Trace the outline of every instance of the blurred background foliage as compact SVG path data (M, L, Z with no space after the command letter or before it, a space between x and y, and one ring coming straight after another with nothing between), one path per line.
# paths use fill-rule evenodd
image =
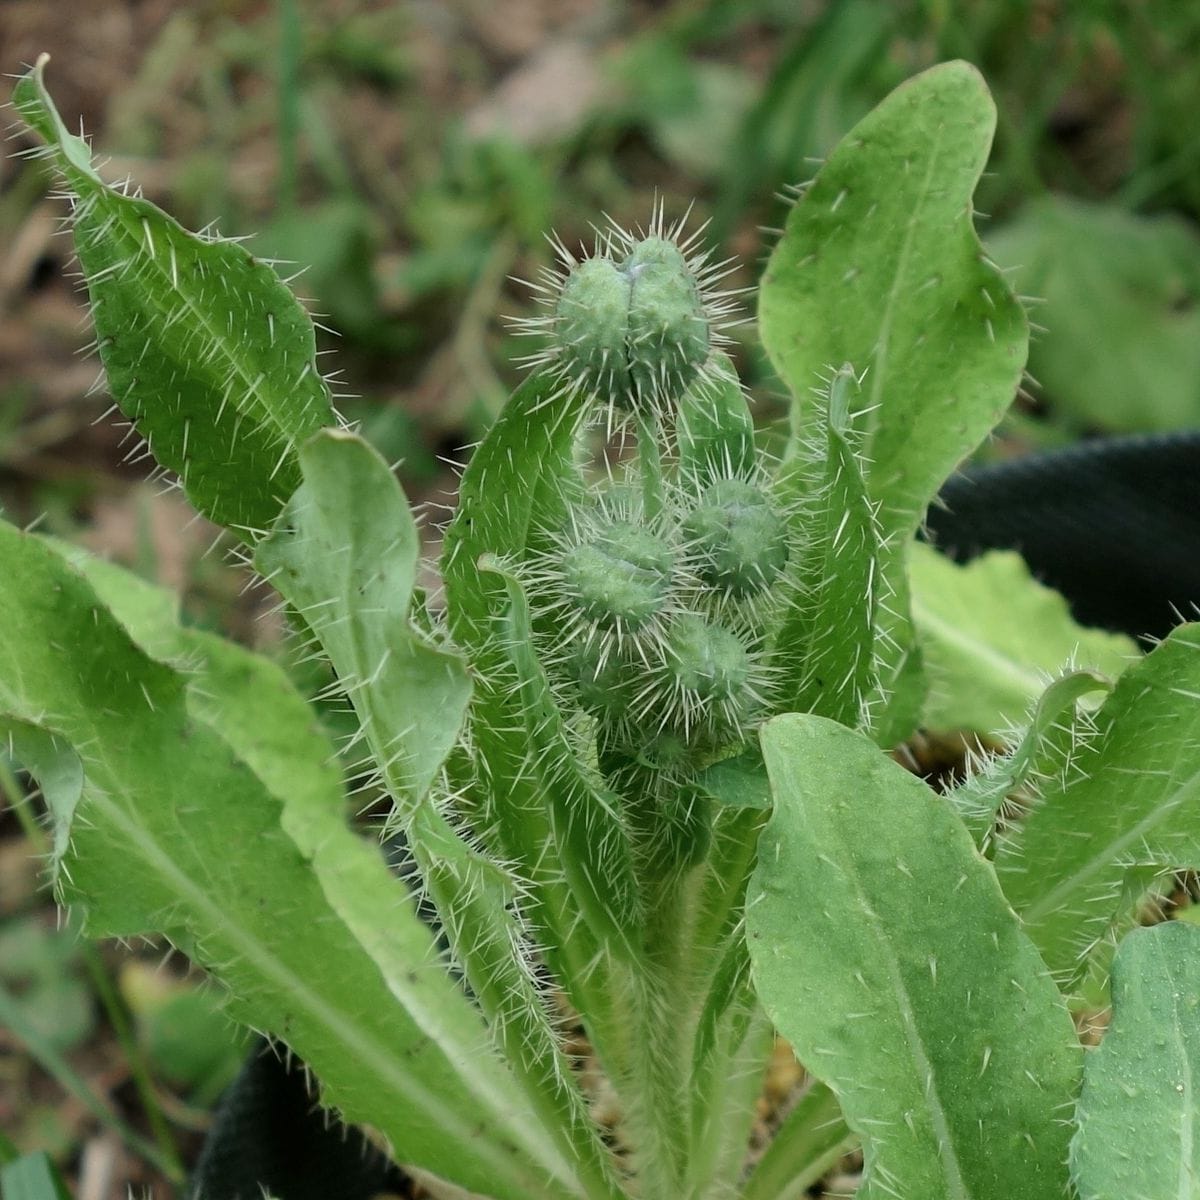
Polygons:
M552 260L544 234L553 228L569 247L591 242L600 214L637 225L660 197L670 217L690 210L719 254L741 260L732 285L751 287L793 193L847 128L904 78L938 61L962 56L983 70L1000 109L995 151L977 200L990 254L1012 273L1038 324L1027 390L984 456L1005 456L1090 435L1200 427L1200 4L1175 0L393 0L7 0L0 8L0 63L11 73L50 51L49 82L65 116L79 115L111 180L130 176L185 224L252 238L255 253L284 261L321 322L341 408L396 463L414 499L445 502L453 492L452 462L484 431L518 377L524 345L506 332L503 316L530 312L531 291L520 283ZM205 988L158 948L133 961L77 942L49 908L34 859L39 835L20 777L0 758L0 1159L44 1148L85 1200L132 1181L167 1197L242 1049ZM69 239L55 235L63 209L39 163L10 158L0 164L0 504L9 518L78 540L182 594L188 619L263 647L280 641L269 599L211 550L215 536L174 494L146 482L148 463L127 453L90 359L84 305L71 286ZM736 355L766 423L783 411L781 391L745 330Z

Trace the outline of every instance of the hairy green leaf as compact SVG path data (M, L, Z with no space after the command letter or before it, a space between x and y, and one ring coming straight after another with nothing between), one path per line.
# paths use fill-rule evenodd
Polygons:
M271 268L236 243L192 234L148 201L106 185L92 166L89 145L66 129L43 83L44 56L14 89L14 106L41 138L73 197L72 222L80 265L88 286L97 341L112 394L160 464L178 474L190 501L215 521L251 538L269 526L300 480L295 446L307 436L335 419L328 390L316 367L313 322Z
M1095 719L1095 732L1082 731L1068 768L1042 786L1037 806L999 840L995 865L1006 894L1050 968L1067 985L1078 981L1098 943L1108 935L1123 903L1131 900L1123 885L1130 868L1200 866L1200 624L1182 625L1142 660L1126 669Z
M850 426L850 398L859 388L852 369L838 370L823 394L823 428L806 449L816 461L786 469L778 488L785 501L798 505L793 522L800 544L801 562L794 575L794 590L773 648L778 672L774 702L776 712L812 712L854 727L865 722L864 705L872 687L877 605L877 570L881 544L874 506L867 495L857 434Z
M563 784L555 764L530 755L527 704L501 631L511 619L511 598L505 575L494 566L519 562L549 526L560 520L567 487L577 484L572 459L578 415L573 399L555 392L546 381L535 376L516 392L474 456L462 480L456 514L446 534L442 564L451 634L468 651L478 679L472 710L472 732L478 759L489 767L476 782L486 797L484 822L497 836L505 852L521 863L548 921L566 928L574 925L578 899L560 885L567 848L557 845L550 813L573 803L571 797L554 795ZM599 836L608 845L620 845L625 836L617 821L606 822L602 811L593 814ZM604 940L614 929L611 917L601 917L594 933ZM569 936L576 941L584 931L579 929Z
M997 270L985 259L972 224L972 194L988 156L995 120L994 106L976 69L956 61L932 68L899 87L842 139L793 209L763 277L758 318L764 347L792 394L792 457L820 442L824 412L810 391L822 376L847 364L864 378L853 425L862 432L867 495L876 507L881 547L873 583L879 606L876 651L879 685L871 700L876 737L887 745L903 738L915 723L922 684L920 659L913 646L904 575L907 544L941 483L962 458L981 442L1012 400L1025 363L1029 329L1023 312Z
M90 935L125 937L160 931L202 964L228 989L230 1015L285 1041L312 1066L325 1088L325 1100L354 1120L368 1120L391 1141L397 1155L476 1190L512 1197L573 1195L572 1172L542 1132L521 1116L521 1093L487 1047L487 1033L474 1010L445 973L431 933L421 922L402 884L389 873L378 850L349 832L336 808L301 797L277 798L223 738L189 709L188 678L140 651L83 578L37 539L0 524L0 717L36 726L70 744L82 763L85 782L57 879L63 900L82 911Z
M620 942L632 940L640 924L640 907L629 842L617 797L586 772L568 738L563 717L535 651L528 600L518 578L495 567L507 587L509 606L502 625L501 641L515 674L529 753L538 765L538 771L555 782L546 795L551 830L575 899L597 935ZM633 945L626 946L626 954L634 954Z
M289 502L278 524L257 548L255 564L297 610L326 650L340 683L355 706L366 735L398 803L406 812L420 803L457 738L472 688L463 659L437 646L413 625L411 610L420 547L416 526L401 488L384 461L367 443L349 434L327 430L303 445L299 457L304 481Z
M1112 966L1112 1021L1099 1047L1086 1056L1082 1092L1077 1109L1077 1132L1071 1146L1072 1177L1082 1200L1200 1200L1200 930L1178 922L1166 922L1151 928L1133 930L1120 944Z
M187 703L190 714L214 728L280 800L291 800L291 812L306 812L310 805L327 813L343 813L346 800L335 748L314 712L279 665L215 634L180 624L177 596L77 547L51 539L45 540L85 577L103 603L144 653L183 672L188 679ZM296 831L303 838L303 819Z
M415 524L400 487L379 455L357 436L327 430L307 442L299 452L303 481L269 536L259 543L255 563L298 611L325 650L360 719L364 738L396 807L408 844L455 953L497 1038L554 1134L580 1159L579 1173L593 1175L600 1195L609 1191L607 1154L589 1121L522 948L526 932L514 914L520 886L506 871L477 850L428 795L430 784L458 737L472 687L462 658L435 645L413 624L410 613L419 546ZM376 936L386 937L375 921Z
M802 442L822 416L809 391L823 373L847 363L866 375L861 400L870 496L879 503L884 536L915 530L938 487L959 461L983 439L1012 400L1025 362L1028 327L1023 312L997 270L985 259L972 224L972 194L987 159L995 122L994 107L978 71L964 62L935 66L900 86L841 140L792 211L763 278L759 311L761 335L774 365L793 393L793 429Z
M1096 672L1076 671L1065 674L1049 685L1038 702L1028 727L1019 737L1009 752L995 758L947 794L982 851L990 850L996 820L1007 801L1027 801L1042 781L1065 769L1074 748L1076 705L1086 695L1111 691L1112 682Z
M849 1126L863 1139L867 1167L860 1200L896 1195L953 1200L1063 1200L1068 1131L1061 1118L1079 1083L1079 1048L1063 1001L1008 906L991 871L947 802L860 735L819 717L786 714L765 725L761 740L776 807L760 839L758 862L747 899L747 933L757 991L768 1013L810 1071L833 1088Z
M1135 641L1123 635L1082 627L1073 620L1064 597L1034 580L1020 555L1010 551L992 551L960 566L922 542L911 547L910 574L912 612L930 685L923 717L924 725L940 730L963 729L994 733L1021 722L1053 676L1068 667L1091 668L1115 679L1140 654Z

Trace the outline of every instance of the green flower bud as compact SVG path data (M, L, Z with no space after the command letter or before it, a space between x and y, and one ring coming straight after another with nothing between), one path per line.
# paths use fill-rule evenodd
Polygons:
M620 268L630 281L627 342L630 378L638 401L656 396L669 401L677 400L693 382L708 358L710 348L709 325L695 278L677 245L662 237L651 237L638 243Z
M683 529L699 574L705 581L738 597L750 595L765 589L775 582L786 565L789 554L786 527L781 517L774 511L762 490L742 480L721 480L706 490L700 503L684 520Z
M723 703L738 700L752 676L753 666L749 651L735 633L691 614L676 618L668 635L666 646L667 668L674 682L688 697L698 701Z
M555 311L553 360L566 381L604 402L627 410L662 406L676 400L699 375L708 359L711 344L709 315L692 267L673 240L657 235L638 241L620 264L599 254L575 265L563 283Z
M557 343L559 369L570 382L589 392L603 396L626 395L630 386L626 347L630 290L628 279L609 258L599 256L586 259L574 267L563 284L556 311L554 330Z
M585 638L577 641L572 647L565 665L567 677L575 684L579 705L597 717L607 718L618 726L627 718L636 693L637 679L628 662L605 645L600 638Z
M569 597L583 617L600 625L633 631L641 628L663 610L670 592L675 563L675 554L671 546L659 536L629 521L613 521L563 553L560 572Z

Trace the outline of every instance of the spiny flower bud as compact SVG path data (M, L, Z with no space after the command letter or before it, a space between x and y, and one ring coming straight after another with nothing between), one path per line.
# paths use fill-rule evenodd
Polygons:
M608 257L597 256L586 259L573 268L563 284L555 313L555 334L558 345L557 367L562 377L572 385L591 393L624 395L629 391L630 381L627 350L630 292L630 281Z
M675 244L662 237L650 237L638 243L621 266L621 273L630 280L626 344L630 377L637 404L649 398L673 401L679 398L698 376L710 352L709 325L696 281L683 254Z
M676 400L695 379L710 354L709 325L696 281L678 246L660 236L636 242L629 254L619 264L606 257L592 257L575 266L564 283L556 310L556 336L560 346L558 363L561 374L575 386L620 408L632 409Z
M620 656L608 650L602 640L595 638L581 638L574 643L565 664L567 676L575 685L577 698L581 707L599 717L607 718L618 725L627 717L634 697L636 676Z
M786 565L789 554L786 526L762 490L743 480L727 479L713 484L704 493L700 502L685 518L683 527L698 573L705 581L739 598L764 590L776 581Z
M689 744L698 745L740 736L762 706L766 684L763 668L747 637L733 629L691 613L677 614L664 634L662 662L637 698L641 722L657 720L662 730L675 729Z
M673 624L666 643L667 669L678 688L697 700L722 702L734 699L749 680L752 672L752 662L747 648L733 632L689 613L679 617Z
M624 628L631 631L639 629L663 610L670 593L676 553L664 539L632 522L619 520L605 525L563 553L561 565L562 578L569 597L584 618L603 626Z
M520 322L526 332L549 337L547 347L529 361L554 371L569 390L614 412L659 414L670 409L683 393L711 370L712 349L726 341L718 329L731 310L730 295L712 290L724 271L707 265L708 254L691 252L692 239L679 242L680 225L667 229L659 209L646 236L637 237L616 227L603 234L592 257L578 260L559 243L557 247L566 274L547 272L538 286L542 303L553 309L549 315Z

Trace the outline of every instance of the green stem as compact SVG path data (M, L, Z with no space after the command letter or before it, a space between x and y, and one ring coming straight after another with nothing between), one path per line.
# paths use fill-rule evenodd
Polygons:
M82 955L97 995L122 1048L141 1103L152 1133L165 1158L174 1164L181 1178L184 1171L175 1142L154 1088L144 1054L133 1032L125 1004L115 989L97 947L93 942L85 940L81 942Z
M633 980L634 1077L630 1080L630 1106L639 1138L638 1168L645 1197L682 1197L688 1171L687 1154L690 1138L690 1099L687 1085L690 1078L694 1015L686 968L690 890L686 878L672 876L657 885L647 904L644 961Z
M694 1086L692 1150L690 1156L692 1190L688 1195L696 1197L732 1195L744 1164L766 1068L774 1037L772 1028L751 994L724 1020L722 1042Z
M857 1139L845 1124L835 1096L824 1084L814 1081L781 1126L740 1194L739 1200L799 1200L837 1161L857 1144Z
M637 416L637 447L643 497L644 516L649 522L657 519L664 510L664 496L661 448L661 429L654 416L642 413Z

